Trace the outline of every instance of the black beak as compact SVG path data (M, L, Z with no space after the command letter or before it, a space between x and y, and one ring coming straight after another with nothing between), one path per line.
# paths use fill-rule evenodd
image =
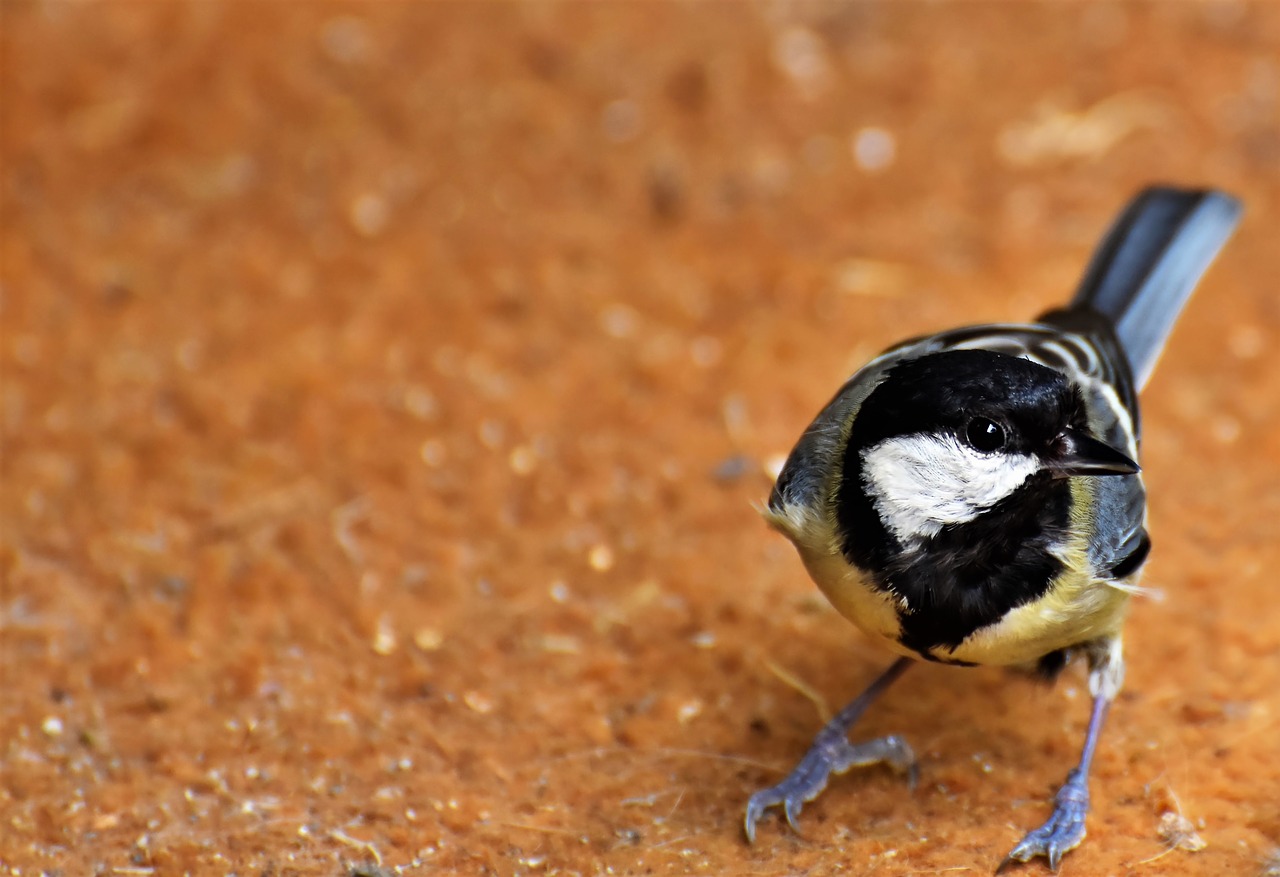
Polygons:
M1048 469L1058 476L1096 476L1136 474L1140 471L1139 465L1123 453L1081 431L1069 428L1063 431L1054 442L1054 450L1047 462Z

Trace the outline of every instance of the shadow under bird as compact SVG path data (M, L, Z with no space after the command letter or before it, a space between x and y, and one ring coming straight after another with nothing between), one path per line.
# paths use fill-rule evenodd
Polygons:
M795 544L810 575L835 607L867 635L902 656L819 732L807 754L781 783L753 794L746 808L745 832L750 841L765 810L779 805L793 828L804 803L814 800L832 776L856 766L884 763L915 777L915 756L903 737L893 736L853 743L847 733L874 699L918 660L958 665L1030 666L1052 680L1077 653L1087 658L1092 708L1080 759L1057 792L1049 820L1023 837L996 870L1043 855L1052 869L1085 838L1089 801L1088 774L1104 719L1123 682L1122 624L1149 548L1144 487L1137 461L1140 439L1137 392L1146 384L1181 308L1239 221L1240 203L1222 192L1152 187L1134 197L1100 244L1072 302L1029 323L972 326L914 339L891 348L853 375L814 420L793 449L773 489L764 517Z

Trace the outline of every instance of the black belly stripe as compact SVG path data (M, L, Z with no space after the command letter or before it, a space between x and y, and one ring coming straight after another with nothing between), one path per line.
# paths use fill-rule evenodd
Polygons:
M902 644L920 653L941 647L953 649L978 630L1001 620L1010 610L1043 597L1064 565L1047 549L1065 538L1069 518L1070 496L1066 482L1035 479L976 520L942 529L901 578L911 584L907 601L913 611L899 613Z
M840 512L847 559L870 572L874 586L907 603L898 609L902 644L928 660L950 662L933 654L934 648L953 649L978 630L1001 620L1009 611L1044 596L1064 566L1048 549L1067 539L1070 519L1070 489L1067 481L1037 475L976 520L943 528L935 537L914 548L903 548L886 531L862 491L847 491Z

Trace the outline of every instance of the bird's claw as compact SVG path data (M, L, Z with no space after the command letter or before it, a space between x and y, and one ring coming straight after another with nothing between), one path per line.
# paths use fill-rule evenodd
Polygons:
M815 800L824 789L832 775L842 774L856 766L884 763L898 771L907 774L910 785L914 788L917 775L915 754L903 738L892 735L852 745L845 739L824 739L821 734L813 746L796 767L782 782L754 793L748 801L744 819L744 830L749 844L754 842L756 824L768 808L781 804L785 819L792 829L799 833L797 821L805 803Z
M756 823L768 808L781 804L787 824L799 834L797 820L805 802L814 800L826 785L827 775L823 774L816 784L807 772L802 772L803 762L793 773L777 785L763 789L753 794L747 804L744 821L744 830L749 843L754 843Z
M1038 856L1044 856L1051 870L1056 872L1064 855L1079 845L1086 835L1086 818L1089 808L1089 796L1084 777L1078 771L1073 771L1055 797L1055 808L1049 819L1041 826L1028 833L1003 860L996 870L997 876L1016 863L1025 863Z

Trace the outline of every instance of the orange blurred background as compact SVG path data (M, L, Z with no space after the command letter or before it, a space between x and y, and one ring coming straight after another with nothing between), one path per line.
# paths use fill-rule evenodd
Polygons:
M745 798L792 766L822 721L887 663L820 599L790 548L756 516L780 457L848 372L898 338L965 322L1026 319L1067 297L1113 213L1148 181L1217 186L1243 197L1248 215L1189 308L1144 399L1154 555L1128 631L1129 675L1096 762L1089 840L1063 867L1072 874L1261 874L1280 841L1280 613L1274 609L1280 446L1276 225L1280 204L1280 7L1272 4L746 3L742 4L11 2L1 6L3 240L0 244L0 573L0 863L16 874L336 873L591 874L985 873L1036 823L1077 750L1088 711L1078 671L1050 689L1000 671L920 667L868 714L862 733L904 732L923 758L917 790L876 769L840 779L803 815L801 839L770 817L752 848L740 836ZM1205 848L1161 832L1168 812L1186 816Z

